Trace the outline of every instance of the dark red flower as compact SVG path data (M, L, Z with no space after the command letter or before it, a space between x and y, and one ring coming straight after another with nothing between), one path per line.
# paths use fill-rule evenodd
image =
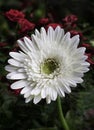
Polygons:
M15 95L19 95L21 90L22 89L16 89L18 90L14 90L13 92Z
M80 31L72 30L69 32L71 33L71 37L76 36L74 35L79 35L81 39L84 39L83 35Z
M48 18L42 18L39 20L39 24L44 25L48 24L49 20Z
M19 95L22 89L17 89L13 90L10 86L10 85L9 81L7 85L8 87L8 91L12 93L17 96Z
M78 19L76 15L69 15L67 16L63 19L62 20L65 27L76 27L76 24L74 23L76 23Z
M7 43L1 42L0 43L0 47L4 47L7 46Z
M22 12L17 10L11 9L5 13L5 16L10 20L14 22L16 22L20 19L24 18L25 16L26 15Z
M19 19L18 23L20 27L20 33L27 33L25 32L30 31L34 29L35 28L35 24L31 22L26 19Z
M77 21L78 19L76 15L69 15L67 16L62 20L67 23L68 22L72 23Z
M46 26L47 30L50 25L54 30L57 26L63 27L62 26L62 25L57 23L51 23Z

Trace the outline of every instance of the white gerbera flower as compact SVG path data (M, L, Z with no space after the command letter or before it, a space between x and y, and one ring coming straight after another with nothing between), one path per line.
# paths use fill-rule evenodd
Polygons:
M19 80L12 84L11 87L13 89L20 89L21 87L21 94L24 94L24 98L26 98L25 102L27 103L33 99L33 101L36 105L41 99L46 99L46 102L49 103L56 100L58 95L61 97L65 97L65 93L69 93L71 92L71 88L69 87L76 87L78 82L79 83L83 83L83 79L82 78L85 72L89 71L88 66L89 68L89 63L85 61L88 57L84 55L85 51L84 47L77 48L77 47L79 43L79 35L74 36L70 39L70 34L69 32L65 34L64 35L64 30L58 26L54 31L52 27L49 27L47 32L46 34L46 30L42 27L40 32L37 30L35 30L35 35L32 35L32 41L26 37L24 37L24 41L18 40L19 47L23 50L22 51L16 52L10 52L9 54L12 58L8 60L9 65L8 65L4 68L9 72L10 72L7 76L8 79L15 80Z

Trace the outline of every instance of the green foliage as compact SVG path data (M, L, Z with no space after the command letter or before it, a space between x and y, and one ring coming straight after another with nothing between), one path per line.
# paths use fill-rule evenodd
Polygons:
M78 92L73 92L70 96L70 102L72 102L70 106L71 106L71 109L67 112L66 117L67 120L71 129L74 130L93 130L94 126L94 125L91 124L94 124L94 110L93 112L94 108L94 81L92 76L94 76L90 73L94 73L94 71L92 72L90 72L86 75L85 80L82 84L82 86L80 86L84 89L83 90L79 89L81 90L78 90ZM90 111L92 111L92 118L89 112ZM88 120L87 118L88 116Z

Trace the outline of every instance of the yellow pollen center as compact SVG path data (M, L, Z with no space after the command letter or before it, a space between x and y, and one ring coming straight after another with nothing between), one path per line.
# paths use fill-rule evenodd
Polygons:
M53 58L49 58L45 60L41 65L41 69L42 73L47 74L48 74L48 75L52 73L58 68L58 64L56 60Z

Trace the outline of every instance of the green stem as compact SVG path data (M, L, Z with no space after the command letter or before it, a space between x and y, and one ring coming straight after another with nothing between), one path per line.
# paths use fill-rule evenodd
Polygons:
M59 112L59 116L61 123L61 124L64 129L65 130L69 130L68 124L67 123L64 117L62 109L60 97L58 96L57 100L58 112L59 110L58 114Z

